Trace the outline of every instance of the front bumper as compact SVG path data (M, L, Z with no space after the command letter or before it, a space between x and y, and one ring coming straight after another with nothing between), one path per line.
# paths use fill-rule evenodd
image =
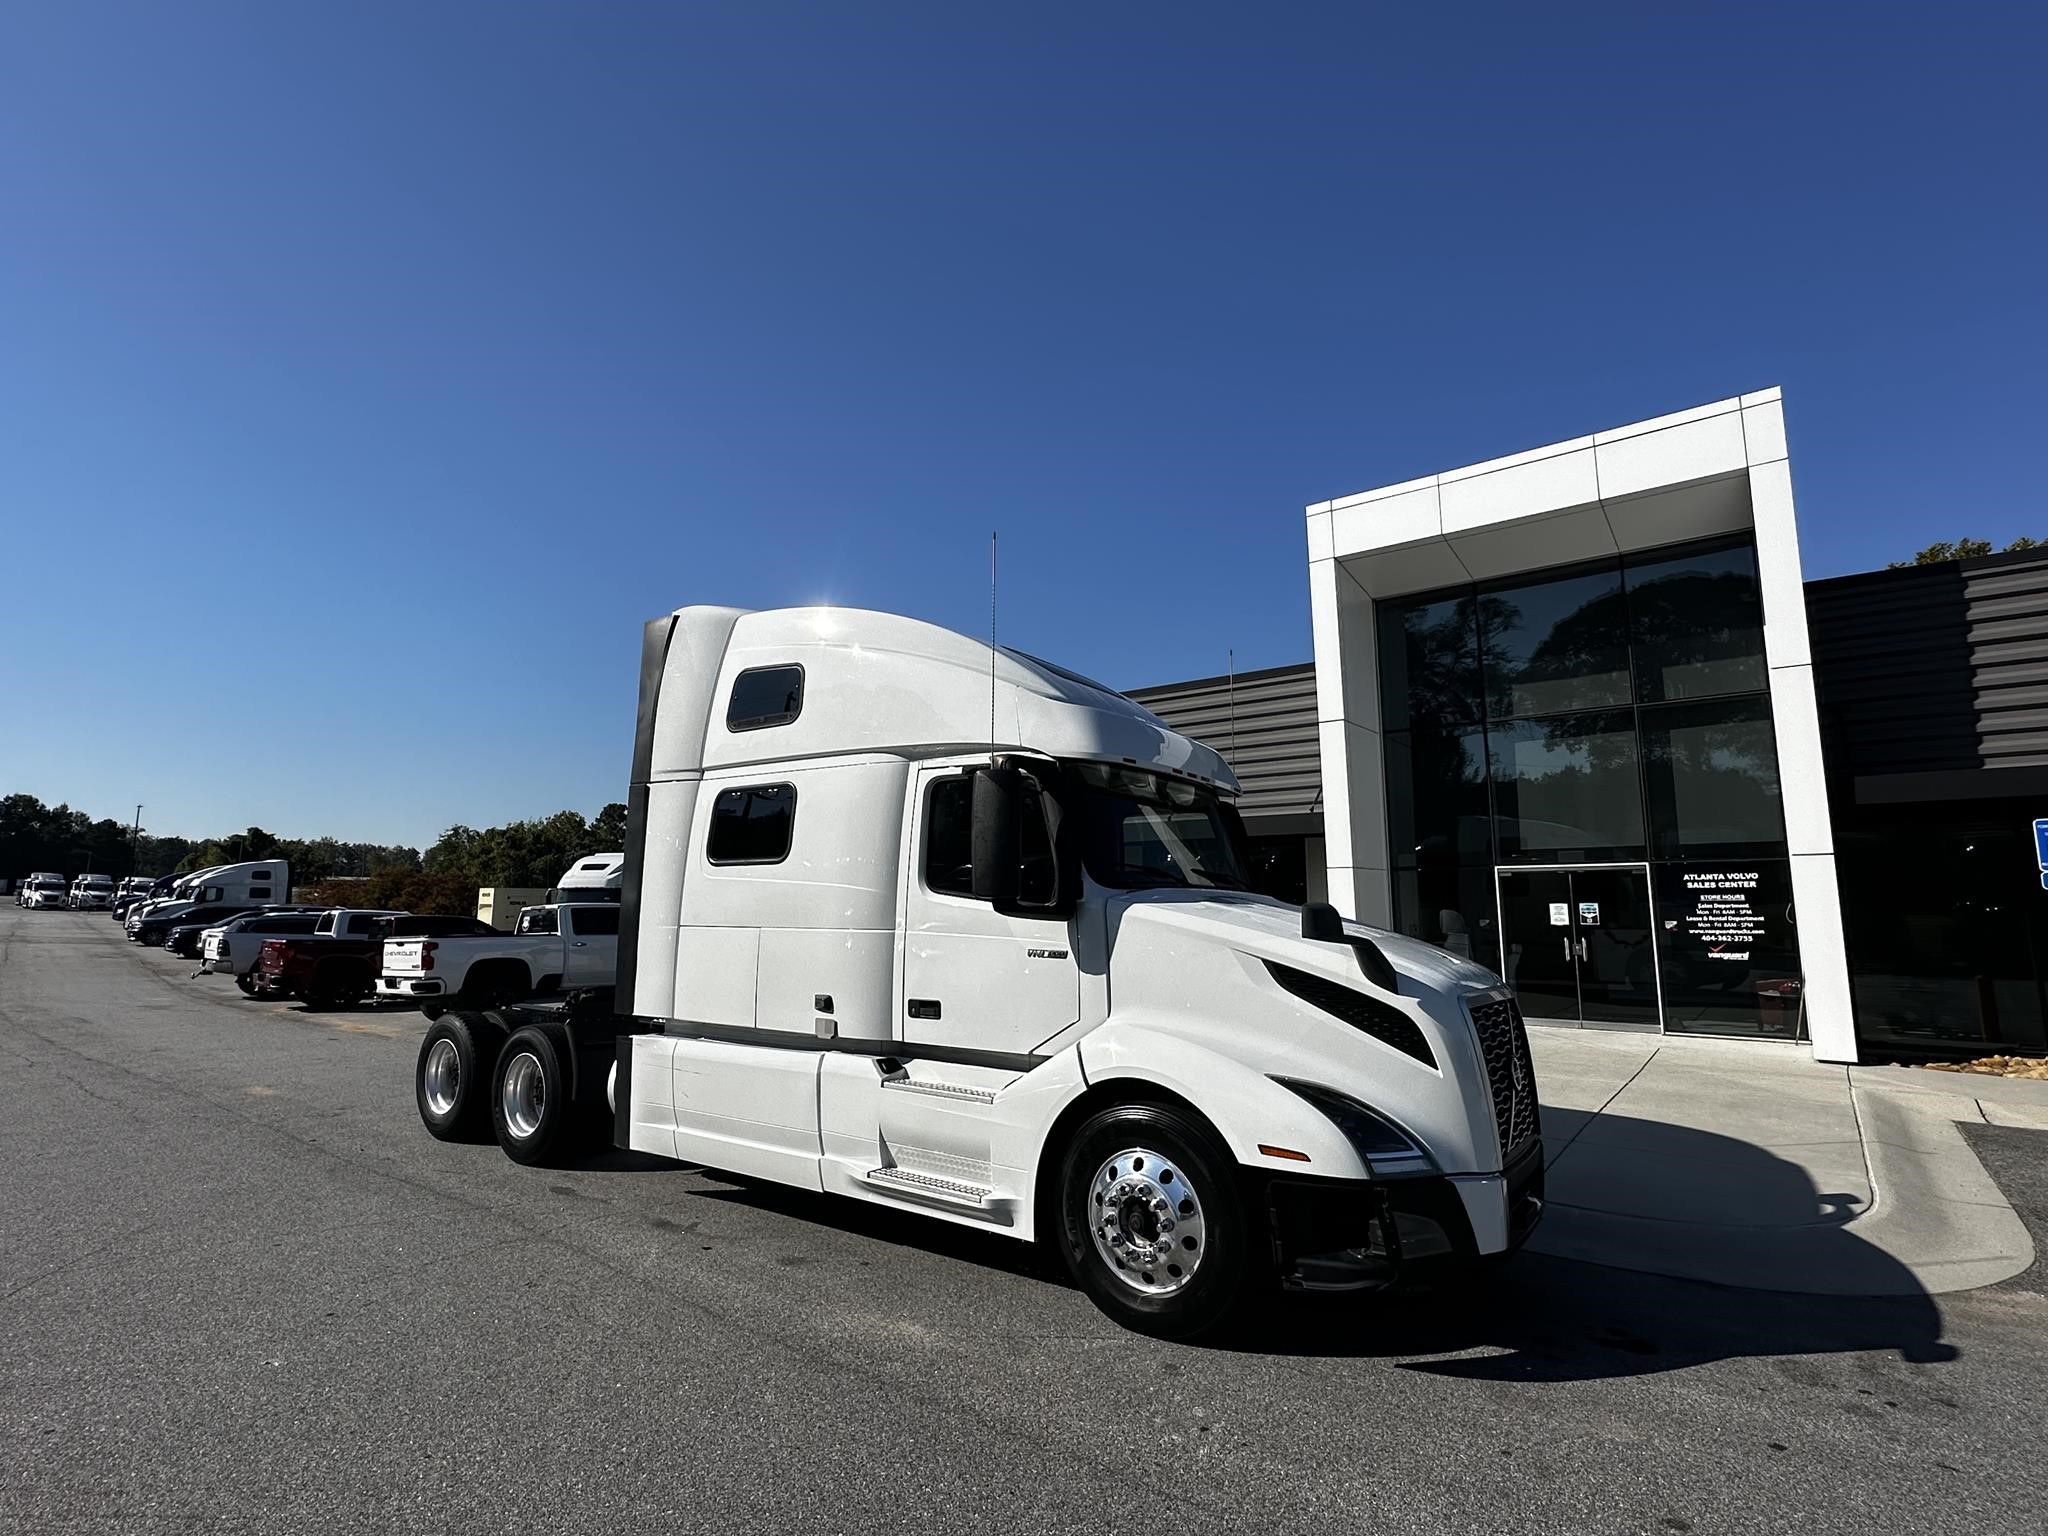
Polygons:
M1544 1160L1541 1138L1528 1142L1501 1174L1422 1177L1371 1181L1281 1177L1269 1179L1266 1192L1276 1266L1283 1288L1308 1291L1372 1291L1427 1281L1431 1272L1468 1267L1516 1252L1533 1230L1543 1210Z

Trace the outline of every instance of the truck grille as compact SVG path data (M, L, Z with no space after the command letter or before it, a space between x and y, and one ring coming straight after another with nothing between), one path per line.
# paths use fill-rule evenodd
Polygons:
M1469 1005L1487 1073L1503 1163L1541 1130L1536 1084L1524 1023L1513 999Z

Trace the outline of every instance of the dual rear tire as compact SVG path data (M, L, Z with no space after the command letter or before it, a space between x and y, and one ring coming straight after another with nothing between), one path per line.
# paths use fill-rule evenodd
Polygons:
M603 1076L576 1070L572 1037L562 1024L547 1022L513 1026L496 1012L447 1012L430 1024L416 1063L416 1102L422 1121L431 1134L444 1141L482 1141L494 1137L509 1158L524 1165L548 1165L583 1148L602 1124Z

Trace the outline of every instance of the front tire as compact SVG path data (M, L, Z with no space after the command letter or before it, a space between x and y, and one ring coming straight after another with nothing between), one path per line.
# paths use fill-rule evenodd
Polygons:
M1128 1328L1159 1337L1185 1339L1212 1331L1229 1319L1244 1296L1255 1268L1254 1233L1237 1165L1212 1129L1186 1111L1160 1105L1124 1105L1101 1110L1078 1128L1061 1160L1058 1239L1071 1276L1105 1314Z
M436 1021L427 1031L416 1062L416 1103L422 1123L439 1140L472 1142L490 1139L491 1101L498 1055L506 1040L506 1031L494 1021L474 1014L455 1014Z

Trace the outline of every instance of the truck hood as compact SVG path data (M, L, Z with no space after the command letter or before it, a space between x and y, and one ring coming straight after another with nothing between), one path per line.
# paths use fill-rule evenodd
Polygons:
M1112 947L1126 928L1154 929L1162 939L1176 933L1229 947L1353 986L1359 984L1359 964L1350 947L1302 937L1300 907L1245 891L1152 889L1128 893L1117 901L1111 913ZM1454 995L1501 986L1501 978L1481 966L1442 949L1398 933L1346 920L1345 932L1372 939L1395 969L1403 995L1418 996L1436 992Z
M1350 944L1303 938L1301 908L1245 892L1148 890L1120 895L1106 912L1110 1015L1114 1029L1083 1040L1083 1063L1092 1079L1120 1069L1144 1076L1152 1058L1208 1062L1186 1070L1186 1084L1231 1080L1222 1062L1236 1065L1246 1094L1271 1081L1310 1083L1348 1096L1401 1125L1445 1173L1491 1173L1501 1168L1489 1080L1471 1007L1485 995L1505 996L1494 973L1446 951L1385 930L1347 923L1347 933L1373 940L1394 970L1398 996L1390 998L1367 979ZM1428 1061L1302 989L1307 977L1372 998L1410 1021L1428 1047ZM1114 1033L1149 1042L1119 1056ZM1164 1084L1192 1098L1194 1088Z

